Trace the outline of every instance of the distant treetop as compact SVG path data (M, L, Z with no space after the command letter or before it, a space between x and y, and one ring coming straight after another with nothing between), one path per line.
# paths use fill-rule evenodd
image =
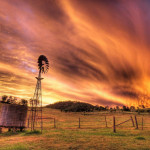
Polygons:
M3 94L1 101L1 103L14 104L23 105L27 105L28 103L28 101L24 99L18 100L17 97L10 96L4 95Z

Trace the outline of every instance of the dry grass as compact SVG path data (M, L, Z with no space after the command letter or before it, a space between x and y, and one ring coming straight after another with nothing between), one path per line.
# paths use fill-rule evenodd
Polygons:
M103 150L123 150L121 149L130 150L146 150L150 149L150 122L149 115L145 114L143 115L144 121L144 130L141 130L141 125L142 115L137 116L139 124L139 130L136 130L135 127L132 127L132 122L130 121L122 125L117 127L117 133L113 133L112 127L112 123L113 115L117 116L116 117L116 122L119 123L128 119L130 119L130 115L134 115L132 114L120 113L108 114L100 112L88 113L88 115L83 115L83 113L65 113L58 110L48 109L50 108L44 108L44 117L52 117L56 118L56 129L53 128L53 120L44 120L44 127L43 134L36 132L33 133L28 130L22 133L18 132L19 133L7 133L5 130L4 133L0 134L0 150L32 150L61 150L65 149L72 150L83 150L81 149L90 150L94 149ZM104 115L107 115L108 128L105 127L105 120ZM80 116L81 122L81 129L78 128L78 120Z

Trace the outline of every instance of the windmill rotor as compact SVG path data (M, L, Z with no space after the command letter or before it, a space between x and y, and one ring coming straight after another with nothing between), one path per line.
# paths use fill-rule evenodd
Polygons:
M40 55L38 59L38 66L41 73L47 73L49 68L49 62L46 56L42 55Z

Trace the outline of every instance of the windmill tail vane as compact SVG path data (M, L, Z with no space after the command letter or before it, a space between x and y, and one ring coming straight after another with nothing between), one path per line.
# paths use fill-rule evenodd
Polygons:
M36 76L37 81L34 94L33 99L30 100L30 105L28 123L28 127L31 127L31 131L35 130L35 129L40 127L41 129L41 133L43 128L42 113L42 93L41 80L45 78L40 77L43 72L44 74L48 72L49 66L49 62L45 55L40 55L38 59L38 65L39 73L37 78Z

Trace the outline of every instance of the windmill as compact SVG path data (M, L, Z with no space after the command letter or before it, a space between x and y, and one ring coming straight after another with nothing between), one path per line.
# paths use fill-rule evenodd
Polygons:
M38 128L38 123L40 123L41 131L41 133L43 128L42 113L42 92L41 81L43 78L42 79L41 74L44 73L44 74L48 72L49 66L49 62L45 55L40 55L38 59L38 65L39 73L37 78L36 76L37 82L34 94L33 99L30 100L30 113L29 118L31 119L28 119L28 128L30 123L31 127L31 131L35 130L36 128L37 126Z

